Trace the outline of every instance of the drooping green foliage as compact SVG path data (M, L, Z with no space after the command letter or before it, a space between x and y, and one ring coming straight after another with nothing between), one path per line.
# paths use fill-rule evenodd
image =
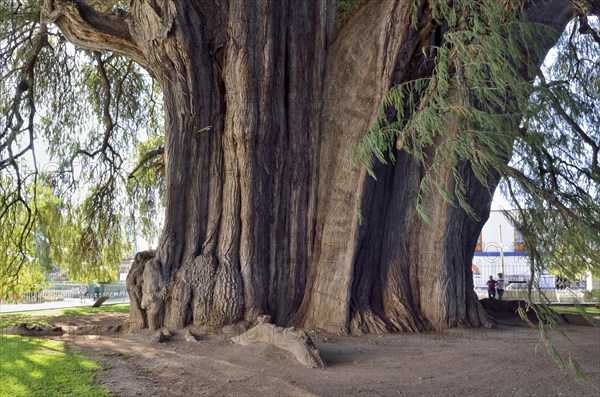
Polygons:
M463 0L450 2L433 1L433 13L443 34L442 42L422 50L427 63L434 63L431 75L403 82L389 91L377 123L352 154L364 163L373 177L373 161L393 162L399 150L407 152L423 166L423 174L417 207L423 217L429 217L424 201L433 194L440 194L449 204L456 205L476 217L467 199L467 186L461 174L461 166L468 164L479 181L492 189L500 177L506 194L518 211L508 214L523 235L531 260L532 288L536 287L534 273L550 266L569 278L589 269L597 275L600 270L600 215L598 150L600 143L600 44L598 18L579 12L560 38L544 66L542 61L550 43L555 43L561 33L527 20L523 12L523 2L486 0L475 2ZM546 302L536 308L541 320L540 330L549 350L562 366L567 367L548 335L548 328L556 328L557 324ZM568 364L576 373L581 374L577 362L570 360Z
M135 163L137 164L128 177L128 182L127 187L134 214L139 214L143 216L133 216L136 223L135 228L139 230L143 236L149 239L158 238L159 229L155 225L162 223L156 220L161 219L162 199L165 195L164 172L164 136L159 136L138 145L135 156Z
M115 280L122 253L128 250L129 242L125 239L118 226L110 227L103 225L92 226L83 218L84 212L83 208L70 206L52 193L51 189L42 184L28 189L28 193L34 190L36 195L26 198L34 206L31 210L33 230L24 235L24 241L14 239L15 232L23 233L23 225L27 224L25 218L30 215L23 206L13 206L8 214L0 220L3 226L0 230L0 237L4 249L0 253L1 272L0 276L0 299L9 299L22 297L26 293L39 291L45 283L45 274L54 266L75 281L85 282L92 280L101 282ZM96 227L107 237L99 241L88 237L86 227ZM89 247L84 244L100 244L94 247Z
M396 109L392 118L382 111L378 124L374 127L361 146L355 149L355 155L371 169L372 156L383 162L394 160L396 147L409 153L425 166L426 176L422 181L418 207L423 216L429 216L422 206L422 198L435 192L440 194L449 202L457 201L466 211L472 212L465 198L466 188L459 174L459 163L470 162L478 179L487 185L494 170L502 169L510 155L518 130L521 111L525 109L531 92L531 77L538 65L531 63L530 59L541 58L541 54L532 57L533 53L543 51L543 42L548 40L548 36L556 33L526 20L518 3L490 1L474 2L466 1L446 2L434 2L434 13L444 31L442 44L423 49L428 61L435 63L433 74L395 86L387 95L385 107ZM445 178L439 178L448 169L452 170L454 184L451 192Z
M552 61L538 72L528 109L522 123L511 165L520 171L525 184L505 176L503 188L518 210L509 214L515 226L522 231L526 248L531 258L531 278L529 290L539 287L533 274L546 270L567 279L578 279L589 271L597 277L600 273L600 214L598 195L600 172L598 168L598 145L600 141L599 117L600 101L599 82L600 44L597 19L588 20L580 16L577 21L572 22L563 34L552 53ZM537 315L546 320L539 324L545 342L551 353L563 367L568 367L582 377L583 373L575 360L563 361L548 334L548 328L558 329L549 300L545 299L536 308Z
M572 255L596 264L600 239L600 207L598 197L600 170L598 166L599 125L600 49L597 18L581 15L574 20L551 52L550 66L542 66L543 55L561 32L527 21L520 2L477 1L434 2L434 14L445 31L442 43L422 50L434 65L431 76L404 82L390 90L377 123L353 154L365 164L373 176L372 161L394 161L397 149L408 152L425 167L417 206L424 218L429 215L422 205L423 198L437 192L448 201L473 214L466 197L467 189L460 173L460 164L469 163L480 182L493 187L499 175L506 181L506 193L522 211L519 227L536 247L546 247L545 255Z
M150 77L133 62L111 53L103 54L80 50L69 44L56 28L39 23L39 1L0 0L0 115L0 174L2 182L0 192L0 221L5 226L2 230L3 249L0 265L0 284L5 291L26 288L25 274L31 270L39 278L50 264L58 266L75 281L108 281L116 276L116 268L122 257L131 253L132 246L138 237L155 237L161 203L156 194L162 184L162 169L152 166L162 161L162 152L154 151L156 142L161 140L163 120L160 92ZM122 8L127 5L122 2L97 2L96 6L105 9ZM36 250L32 242L40 241L41 235L45 241L46 251ZM48 218L49 211L55 214Z
M552 62L538 71L533 92L516 141L511 166L519 170L523 184L507 176L503 188L518 209L512 220L521 231L532 255L538 259L535 263L537 269L546 268L566 278L574 279L587 271L600 275L600 171L598 160L600 141L600 42L597 34L600 25L596 17L588 20L581 17L571 23L561 37L552 53ZM596 34L586 34L589 28Z

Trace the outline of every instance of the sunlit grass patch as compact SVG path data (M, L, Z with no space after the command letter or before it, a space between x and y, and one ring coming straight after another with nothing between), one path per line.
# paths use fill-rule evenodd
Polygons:
M552 307L556 312L561 313L580 313L580 309L578 307L574 306L554 305L556 306L552 306ZM587 306L583 307L583 309L588 315L600 315L600 308L595 307L591 306Z
M103 397L112 395L109 390L95 386L94 381L95 372L102 368L99 364L82 356L69 351L63 342L39 338L30 338L13 335L0 334L0 397L35 396L46 397L57 396L78 396Z
M0 318L13 318L18 317L22 318L31 317L71 315L118 312L121 313L127 313L129 310L130 303L105 305L98 308L94 308L90 306L86 306L67 308L52 309L32 311L8 313L0 313Z
M119 304L102 306L99 308L92 308L91 306L70 308L53 309L36 311L12 313L0 313L0 330L10 326L25 322L29 324L45 324L52 321L54 317L65 316L88 315L99 313L128 313L130 304L126 303L124 304Z
M106 313L128 313L130 305L128 302L124 304L120 304L108 305L102 306L98 308L94 308L90 306L79 307L60 309L63 312L59 315L79 315L83 314Z

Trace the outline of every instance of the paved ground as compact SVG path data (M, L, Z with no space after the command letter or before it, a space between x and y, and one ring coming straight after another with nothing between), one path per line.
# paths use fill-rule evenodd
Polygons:
M67 308L74 307L89 306L93 305L94 301L93 299L86 299L85 303L81 303L79 298L75 299L66 299L62 301L54 302L32 303L10 304L0 304L0 313L9 313L27 311L32 311L50 309ZM128 303L130 298L109 298L104 304Z

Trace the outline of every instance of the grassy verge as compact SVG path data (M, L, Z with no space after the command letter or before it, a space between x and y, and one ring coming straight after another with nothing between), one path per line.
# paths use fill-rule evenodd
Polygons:
M0 397L34 396L32 397L75 396L105 397L113 394L107 389L98 387L94 385L95 372L101 369L100 364L69 351L64 342L38 338L29 338L13 335L6 335L0 334L0 389Z
M93 308L89 306L83 307L52 309L36 311L9 313L0 314L0 330L16 324L25 322L29 324L45 324L54 320L58 317L65 316L88 315L100 313L127 313L129 310L129 303L119 304L102 306L98 308Z
M580 313L580 309L579 308L575 306L571 306L555 305L551 307L557 312L560 313ZM600 308L588 306L582 308L589 315L600 315Z
M94 385L95 372L101 369L100 364L70 351L64 342L41 338L30 338L13 335L2 334L1 330L9 326L25 322L29 324L43 324L52 322L61 317L68 316L91 315L101 313L127 313L129 309L129 303L103 306L99 308L82 307L0 314L0 397L27 396L41 397L52 396L64 396L103 397L112 395L110 391Z

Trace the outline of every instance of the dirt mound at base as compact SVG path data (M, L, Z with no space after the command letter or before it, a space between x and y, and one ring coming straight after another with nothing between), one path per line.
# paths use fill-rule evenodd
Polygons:
M122 325L93 325L71 326L63 326L52 324L42 324L38 325L34 324L21 323L14 326L7 327L3 332L7 334L13 334L23 336L37 336L41 337L46 336L60 336L65 334L72 335L104 335L122 332Z
M54 325L48 324L41 324L41 325L21 323L4 329L4 333L9 334L13 334L23 336L61 336L64 332L62 328Z
M522 321L518 313L519 306L524 310L527 310L527 302L520 300L501 300L486 298L479 301L488 314L496 320L515 320L517 319ZM526 311L527 317L532 323L537 323L538 319L534 310L530 307L528 311Z

